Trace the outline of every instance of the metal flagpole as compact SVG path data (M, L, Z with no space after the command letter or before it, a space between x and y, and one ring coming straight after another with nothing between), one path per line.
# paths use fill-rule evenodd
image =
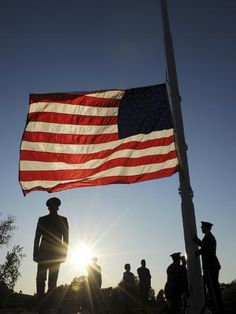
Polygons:
M194 206L192 199L193 198L193 194L190 183L187 155L187 146L185 142L183 122L181 108L181 99L179 95L179 91L177 77L174 53L172 38L170 31L169 20L166 0L161 0L161 5L163 22L166 56L168 79L173 118L174 122L178 156L180 167L179 174L182 217L184 233L185 245L187 256L188 279L190 292L189 301L189 308L187 309L187 313L196 314L204 313L205 302L205 298L202 279L200 261L199 257L194 256L198 248L192 239L197 233Z

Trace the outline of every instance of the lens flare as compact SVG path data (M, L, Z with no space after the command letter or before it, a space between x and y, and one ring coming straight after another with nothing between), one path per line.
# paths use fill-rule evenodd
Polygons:
M91 261L92 256L92 252L90 247L86 245L84 245L76 248L72 248L69 250L69 254L68 259L70 263L73 267L79 269L77 270L85 271L87 266Z

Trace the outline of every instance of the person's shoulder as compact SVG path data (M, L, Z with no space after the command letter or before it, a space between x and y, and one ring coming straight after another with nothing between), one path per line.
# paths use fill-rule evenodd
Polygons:
M173 263L169 264L170 265L166 268L169 269L174 267L174 263Z
M49 215L49 214L44 216L40 216L38 220L41 221L48 219Z
M212 233L210 233L209 236L209 242L213 245L217 244L216 243L216 239Z
M215 237L214 236L211 232L209 233L204 236L205 240L210 241L215 241Z
M167 268L167 272L170 272L174 270L175 268L175 267L174 263L171 263Z
M209 236L209 237L215 239L215 237L210 231Z
M67 217L59 215L57 215L58 218L64 221L67 221Z

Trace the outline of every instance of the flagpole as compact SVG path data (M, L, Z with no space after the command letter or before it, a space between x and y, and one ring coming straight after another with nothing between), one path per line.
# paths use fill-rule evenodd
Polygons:
M194 205L192 200L193 194L190 183L187 155L187 147L185 140L181 106L181 99L179 95L179 91L173 45L172 38L170 30L168 13L166 0L161 0L161 5L163 22L165 46L166 54L167 70L169 87L171 104L174 123L178 157L180 165L179 175L182 216L183 226L184 232L185 246L187 257L188 280L190 292L189 301L189 308L187 309L187 313L196 314L204 313L205 299L201 272L200 259L194 255L197 250L197 245L191 240L197 233L196 222L195 218Z

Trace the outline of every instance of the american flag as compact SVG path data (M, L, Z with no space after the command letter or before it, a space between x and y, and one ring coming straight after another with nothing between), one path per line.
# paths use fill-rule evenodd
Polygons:
M111 90L90 92L68 93L30 94L29 111L25 128L22 138L20 153L20 159L19 180L24 194L37 190L42 190L50 192L54 192L77 187L104 185L116 183L133 183L170 176L178 170L178 163L174 137L173 125L167 91L166 84L121 90Z

